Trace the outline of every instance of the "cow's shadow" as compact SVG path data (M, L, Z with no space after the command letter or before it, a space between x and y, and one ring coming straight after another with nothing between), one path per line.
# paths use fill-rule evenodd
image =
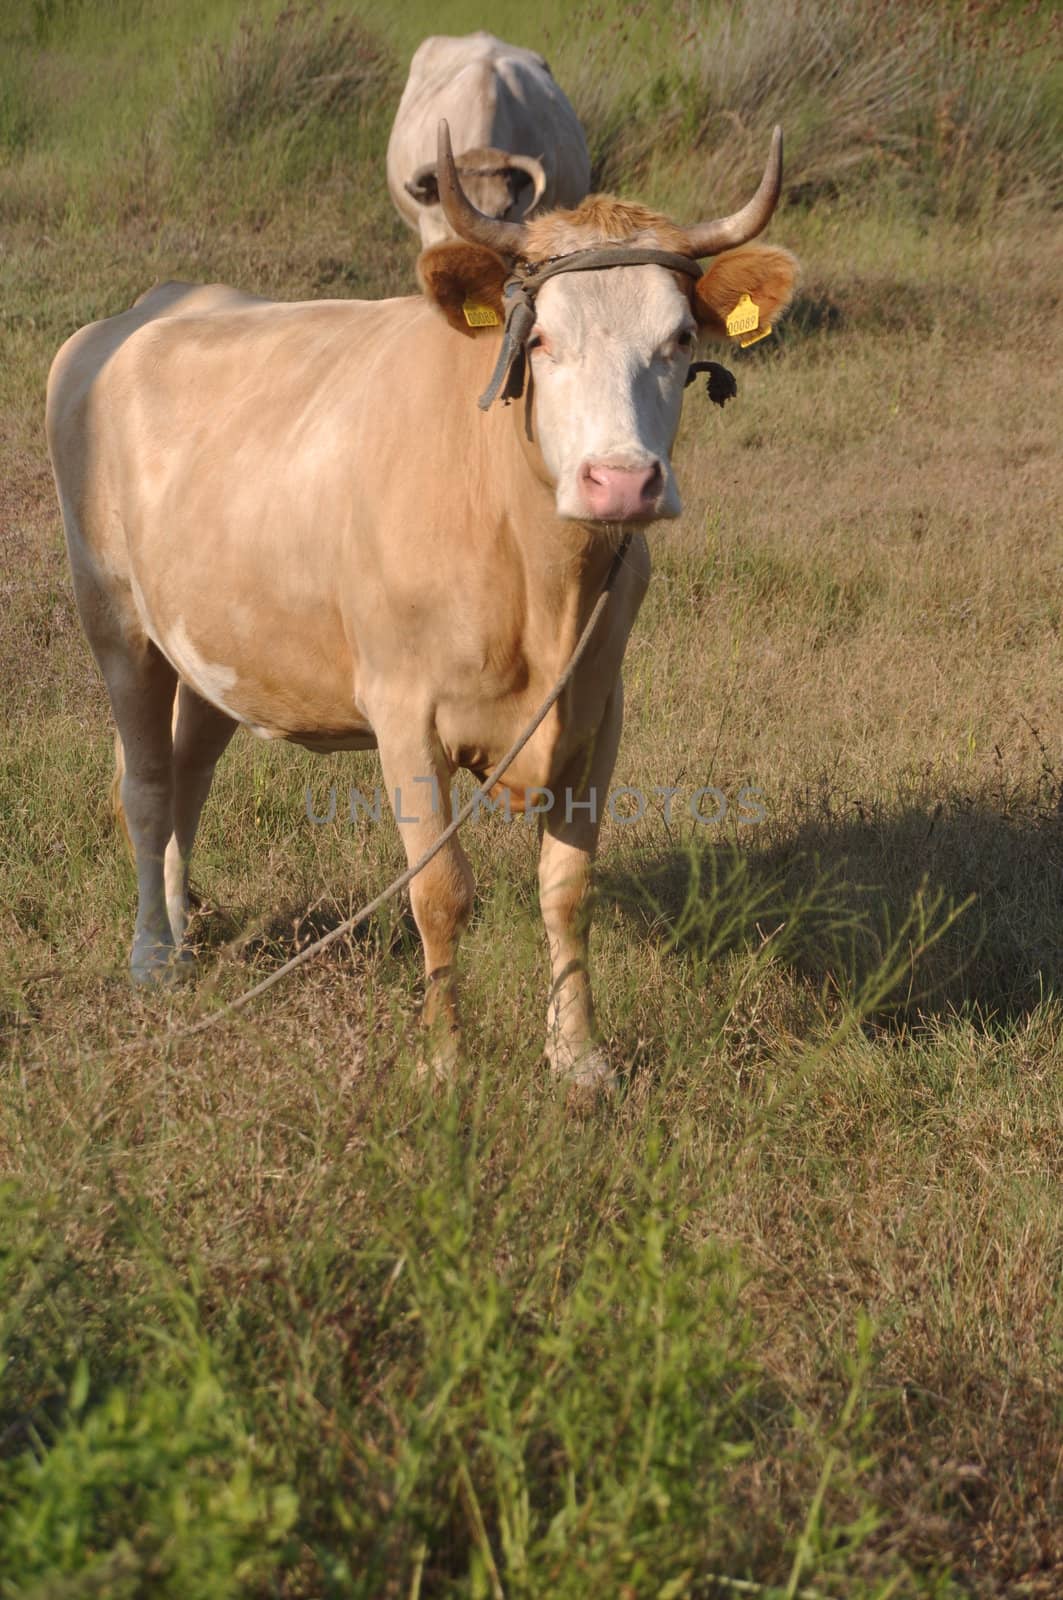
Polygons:
M193 917L190 928L190 943L201 958L213 962L227 952L247 966L269 968L284 963L320 939L336 932L370 895L353 897L348 905L339 903L332 894L312 900L298 898L250 924L229 908L193 890ZM418 932L406 897L400 897L391 908L385 908L338 937L325 953L333 960L348 961L373 954L404 954L415 946Z
M900 808L820 800L789 828L749 827L739 844L706 842L707 834L662 850L633 850L619 867L605 854L596 875L598 900L618 910L632 937L664 948L667 959L707 972L736 952L770 946L771 957L814 986L858 1002L865 1021L893 1028L968 1013L987 1026L1013 1024L1063 988L1063 793L1045 786L1035 799L976 800L954 795L943 801L921 800ZM308 906L301 896L250 928L236 912L202 901L193 920L192 938L201 955L216 959L226 949L247 965L273 967L337 928L361 900L344 903L329 895ZM386 911L335 941L331 959L361 960L376 954L411 956L419 942L406 895Z
M900 810L850 804L847 814L809 815L762 843L754 828L740 846L695 842L610 871L605 861L597 882L601 900L618 908L641 937L663 946L674 960L705 969L734 952L766 946L797 975L860 1004L865 1021L894 1029L966 1013L984 1027L1013 1025L1063 988L1063 796L1046 793L1022 806L959 798L913 803Z

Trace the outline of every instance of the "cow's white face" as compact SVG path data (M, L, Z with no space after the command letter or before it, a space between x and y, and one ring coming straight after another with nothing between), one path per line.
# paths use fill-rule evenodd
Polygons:
M545 282L536 297L537 319L527 346L534 377L535 432L543 458L556 487L557 512L565 518L613 523L643 522L679 516L680 501L669 457L679 422L684 386L698 330L688 299L671 273L655 264L562 274Z

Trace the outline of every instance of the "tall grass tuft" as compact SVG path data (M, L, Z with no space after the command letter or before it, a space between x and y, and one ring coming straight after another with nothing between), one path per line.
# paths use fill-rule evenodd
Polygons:
M749 0L745 5L681 6L671 10L656 49L660 64L633 86L626 52L616 47L646 8L633 5L610 30L598 26L598 8L587 13L581 52L567 81L589 134L598 186L619 189L635 184L652 191L665 171L675 172L676 152L697 152L699 180L707 193L725 198L754 180L764 159L770 127L780 121L787 133L787 182L790 196L805 200L887 182L911 193L924 208L962 218L1016 192L1047 200L1060 194L1060 124L1049 113L1052 90L1050 20L1023 13L986 22L982 8L833 0Z
M398 90L394 61L387 46L356 17L328 13L321 4L291 5L272 19L245 13L227 42L204 46L193 54L181 96L170 113L170 134L179 171L199 170L204 162L230 162L239 151L250 151L259 168L265 163L274 181L288 182L327 171L336 162L382 153L380 130Z
M392 60L386 46L355 17L328 14L321 5L290 6L271 20L245 12L228 43L202 47L191 64L184 99L174 119L185 141L197 154L240 143L269 130L274 138L288 140L305 135L312 127L317 135L378 105L384 91L392 89Z

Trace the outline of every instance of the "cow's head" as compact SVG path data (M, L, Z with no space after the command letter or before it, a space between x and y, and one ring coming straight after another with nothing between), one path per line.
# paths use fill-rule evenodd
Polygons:
M472 335L462 308L469 301L488 305L502 318L504 285L513 272L607 246L647 247L695 260L714 255L712 266L698 278L655 264L568 271L549 278L535 293L535 321L525 342L534 387L534 436L556 490L557 511L563 517L610 524L648 521L679 515L680 503L670 460L689 368L699 336L727 338L726 319L746 292L757 306L764 326L790 303L797 264L786 251L766 246L740 249L767 225L781 189L782 140L777 128L764 175L753 199L734 215L684 228L649 210L604 196L591 196L573 210L553 212L521 224L487 218L467 199L455 167L446 123L440 123L438 170L442 208L459 241L426 249L417 265L423 288L457 330Z
M489 147L464 150L455 163L462 189L476 209L488 219L517 221L528 218L540 203L546 188L546 175L541 162L534 157ZM422 165L403 187L420 208L419 223L422 238L428 245L452 238L453 234L440 203L438 161Z

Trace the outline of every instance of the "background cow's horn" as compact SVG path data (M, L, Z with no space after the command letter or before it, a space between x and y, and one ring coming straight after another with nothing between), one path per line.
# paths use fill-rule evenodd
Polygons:
M771 147L761 182L753 198L740 210L730 216L684 229L693 256L699 258L741 245L757 235L767 226L781 193L783 144L782 129L777 124L773 131Z
M440 200L447 221L458 235L472 242L482 244L502 255L516 258L525 248L525 231L523 225L488 218L472 205L462 189L454 161L448 123L443 118L438 125L438 149L437 172Z
M524 212L525 218L531 215L540 203L545 192L547 180L545 171L541 161L535 157L518 154L510 154L508 159L510 167L524 172L532 179L534 187L532 197Z

